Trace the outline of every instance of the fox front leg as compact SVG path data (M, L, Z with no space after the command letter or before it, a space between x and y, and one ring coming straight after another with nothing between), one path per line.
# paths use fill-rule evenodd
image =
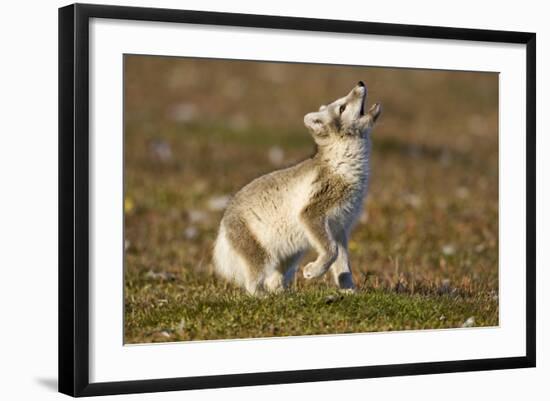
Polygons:
M326 273L330 267L338 257L338 246L330 232L326 218L312 218L306 214L302 216L306 227L306 235L312 247L316 250L318 255L315 261L308 263L303 270L303 274L306 279L310 279L319 277Z
M335 236L338 247L338 256L330 268L335 282L341 291L348 293L351 293L355 291L355 283L354 285L349 259L348 242L347 233L343 230L339 230Z

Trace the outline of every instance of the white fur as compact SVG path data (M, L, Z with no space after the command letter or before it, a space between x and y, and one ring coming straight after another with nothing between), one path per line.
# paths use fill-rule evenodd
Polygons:
M214 247L213 259L216 272L226 279L246 288L252 295L262 290L273 291L288 287L292 280L301 256L309 249L313 248L319 251L319 259L304 268L305 278L318 276L320 259L327 255L322 255L321 244L315 242L303 220L302 212L318 189L316 180L318 172L314 169L300 169L300 165L277 171L254 180L239 192L247 195L237 199L239 217L245 221L249 230L269 255L258 276L251 275L251 267L233 246L227 236L227 228L223 218ZM360 112L366 97L366 89L358 86L347 97L339 99L328 106L322 106L320 111L306 115L305 120L319 146L323 146L323 161L330 171L351 185L353 189L345 199L329 211L326 217L327 230L330 237L338 226L344 229L343 238L331 238L334 248L330 266L336 282L344 289L353 289L347 247L347 239L352 227L360 213L368 185L370 143L369 132L374 122ZM365 127L361 127L361 137L343 136L329 140L326 136L316 137L334 116L334 112L347 100L348 104L345 115L340 112L339 119L347 118L350 124L364 120ZM268 186L262 187L262 182L277 183L277 191ZM345 282L339 282L343 273L348 273Z
M214 247L213 256L214 265L217 273L228 281L237 283L239 285L244 285L246 281L244 274L245 269L242 267L243 263L242 259L233 249L226 236L225 227L221 224Z

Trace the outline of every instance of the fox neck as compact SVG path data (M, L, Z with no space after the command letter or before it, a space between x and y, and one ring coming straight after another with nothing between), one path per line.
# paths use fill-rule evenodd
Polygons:
M366 184L368 178L369 168L370 144L370 138L345 138L326 145L319 145L315 158L334 173L339 175L348 182L354 184Z

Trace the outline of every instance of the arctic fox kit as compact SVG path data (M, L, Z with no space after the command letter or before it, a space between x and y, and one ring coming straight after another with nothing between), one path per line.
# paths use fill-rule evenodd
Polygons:
M380 103L375 103L366 114L364 110L367 94L365 84L361 81L345 96L305 116L304 121L317 146L317 152L313 157L294 166L259 177L240 190L231 201L223 216L214 248L213 259L216 272L227 280L232 281L243 287L251 294L279 291L288 287L292 280L302 255L312 247L318 257L303 268L303 275L307 279L318 277L330 270L337 285L344 290L351 291L355 288L351 272L347 249L348 237L355 220L360 213L368 185L370 142L370 133L381 111Z

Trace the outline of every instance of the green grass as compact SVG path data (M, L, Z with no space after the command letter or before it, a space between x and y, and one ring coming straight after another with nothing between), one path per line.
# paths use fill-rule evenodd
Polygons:
M385 331L396 330L435 329L462 327L466 318L474 318L475 326L492 326L498 321L497 297L490 294L423 294L362 288L356 294L343 294L323 284L263 297L252 297L208 277L203 280L197 280L178 277L167 281L162 279L138 279L129 285L128 291L132 293L127 299L126 316L128 320L125 337L128 343L220 339Z
M261 337L462 327L466 321L476 327L498 325L498 77L493 74L456 73L433 71L217 62L132 56L126 63L125 158L125 343ZM229 197L255 177L281 167L270 161L269 153L275 146L284 152L282 166L302 160L313 152L312 141L301 122L304 114L340 95L361 78L369 85L370 101L381 101L385 109L373 135L370 188L364 212L350 238L350 258L358 293L341 297L328 276L307 283L299 272L290 292L259 298L249 297L238 289L217 279L212 272L211 249L223 211L210 205L216 197ZM172 116L174 107L183 103L187 114L183 121ZM163 157L157 145L170 153ZM302 265L315 256L309 254Z

